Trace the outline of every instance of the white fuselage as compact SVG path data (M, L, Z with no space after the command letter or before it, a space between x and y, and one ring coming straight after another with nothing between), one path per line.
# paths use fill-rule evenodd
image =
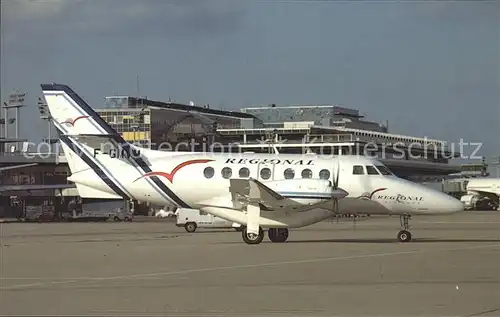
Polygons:
M286 184L288 180L305 178L333 180L339 169L338 186L348 192L348 196L339 201L339 212L356 214L360 213L401 215L406 214L442 214L463 211L463 206L460 201L441 192L404 180L392 175L382 175L377 170L366 166L384 167L379 161L360 156L341 156L325 158L313 155L263 154L248 153L234 154L200 153L172 154L168 152L144 151L156 154L148 156L148 163L152 173L144 174L140 167L104 154L96 154L95 158L110 170L116 178L132 197L140 201L146 201L159 205L173 204L180 207L202 209L215 215L239 223L244 222L244 215L231 209L231 200L229 190L229 178L255 178L265 184L281 181ZM263 213L263 225L267 225L299 227L320 221L332 215L333 205L330 200L326 200L317 209L303 213L287 213L280 215ZM68 180L107 192L109 188L90 169L74 173ZM308 190L298 184L297 188L291 188L280 194L300 195ZM297 199L307 205L307 199L317 203L319 198ZM217 203L217 207L206 207L210 205ZM293 181L295 185L301 181Z

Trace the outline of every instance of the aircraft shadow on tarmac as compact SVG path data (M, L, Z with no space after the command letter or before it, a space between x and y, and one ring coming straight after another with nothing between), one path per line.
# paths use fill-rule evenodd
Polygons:
M301 240L289 240L283 243L299 244L302 243L343 243L376 244L382 243L389 244L399 244L402 243L393 238L389 238L385 239L323 239ZM413 238L410 244L421 243L471 243L475 242L480 243L491 243L500 242L500 238L496 239L445 239L417 238ZM219 244L238 244L242 242L223 242ZM262 243L273 243L273 242L264 240Z
M400 242L393 238L386 239L327 239L305 240L290 240L285 243L393 243L395 244ZM428 238L412 238L411 244L416 243L456 243L479 242L488 243L500 242L500 238L494 239L444 239L434 238L436 239Z
M223 229L219 230L213 230L201 231L197 231L191 234L197 235L195 234L202 234L219 233L224 233L237 232L234 230L226 230ZM187 232L186 233L187 235Z

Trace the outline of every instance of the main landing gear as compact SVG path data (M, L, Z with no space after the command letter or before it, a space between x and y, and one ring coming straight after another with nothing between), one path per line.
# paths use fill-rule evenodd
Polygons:
M270 228L268 231L268 236L271 242L285 242L287 239L289 235L289 232L287 228Z
M404 215L400 216L401 227L404 228L397 234L398 241L403 242L410 242L412 238L411 234L409 231L409 227L408 220L412 218L411 217L410 215Z
M268 231L268 236L270 241L279 243L281 242L285 242L289 236L289 232L287 228L270 228ZM248 233L245 226L242 230L242 235L243 241L247 244L253 245L256 244L260 244L263 240L264 236L264 232L262 228L259 228L259 233L257 234Z

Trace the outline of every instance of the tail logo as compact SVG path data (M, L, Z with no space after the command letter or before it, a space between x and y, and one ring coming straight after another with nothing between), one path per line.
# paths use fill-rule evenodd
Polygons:
M66 124L74 127L75 124L78 120L83 119L89 118L89 116L79 116L73 119L71 118L69 118L64 121L60 123L62 124Z
M169 173L158 171L153 171L145 174L141 176L135 180L133 181L135 182L145 177L160 176L165 178L171 182L169 183L173 183L173 179L176 173L181 169L189 165L201 163L205 163L213 161L214 160L208 159L194 159L196 160L191 160L183 162L174 167L174 169Z

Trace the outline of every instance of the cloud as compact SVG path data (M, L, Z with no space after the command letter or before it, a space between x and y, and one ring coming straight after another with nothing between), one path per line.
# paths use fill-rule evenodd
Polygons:
M38 19L42 20L45 19L49 19L62 13L69 6L76 2L81 2L81 0L76 0L73 2L61 0L47 0L43 1L27 0L10 0L2 3L2 10L5 14L4 18L8 20L24 22L29 20Z
M6 35L33 33L48 33L55 34L63 32L76 32L80 34L93 34L114 36L125 35L140 35L144 36L162 34L185 35L202 35L231 32L238 28L244 20L245 14L245 5L241 2L225 0L213 1L199 1L131 0L48 0L40 1L12 0L2 2L2 17Z

